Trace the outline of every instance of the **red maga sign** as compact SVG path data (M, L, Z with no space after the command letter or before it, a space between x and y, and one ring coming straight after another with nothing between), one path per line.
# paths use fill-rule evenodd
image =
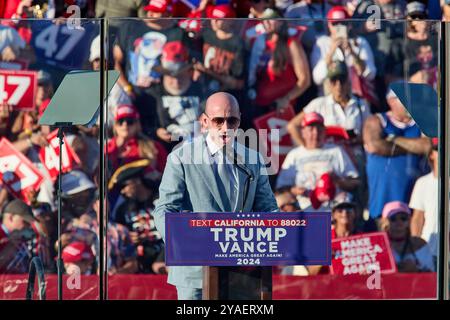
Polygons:
M5 104L13 105L16 110L25 111L33 111L35 108L35 98L37 86L37 73L33 71L13 70L0 70L0 103L7 103Z
M294 147L292 140L287 130L287 125L290 120L295 117L295 112L292 106L290 105L279 113L273 111L255 119L254 123L256 130L267 130L268 133L266 146L267 150L266 154L271 156L272 165L274 160L278 159L278 167L280 167L289 151ZM279 135L273 135L271 131L275 129L279 129ZM272 153L272 146L276 146L278 150Z
M389 240L385 232L375 232L332 240L332 262L331 273L341 275L364 274L370 274L378 270L381 273L392 273L396 272L396 265L391 250Z
M14 148L14 146L5 138L0 139L0 179L4 187L14 196L29 204L27 194L33 190L38 190L44 178L37 168L33 164L33 163L20 152Z
M52 180L55 181L59 173L59 139L57 136L58 130L55 130L49 134L47 138L48 146L41 148L39 155L41 162L44 164L48 171ZM74 162L79 163L79 158L70 146L65 138L63 140L64 142L62 146L62 173L68 172L72 170L74 165Z

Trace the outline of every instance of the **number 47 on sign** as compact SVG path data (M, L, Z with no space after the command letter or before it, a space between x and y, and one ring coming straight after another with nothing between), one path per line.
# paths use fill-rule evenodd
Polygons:
M33 71L13 70L0 70L0 103L5 103L14 106L15 109L21 111L33 111L35 108L35 99L37 84L37 73Z

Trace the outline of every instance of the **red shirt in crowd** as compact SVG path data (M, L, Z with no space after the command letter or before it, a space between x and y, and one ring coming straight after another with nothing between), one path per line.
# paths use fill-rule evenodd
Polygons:
M114 171L122 165L133 161L138 160L143 158L140 153L139 149L138 138L133 138L128 140L120 147L117 146L116 141L116 137L114 137L107 143L107 153L110 160L112 164L112 170ZM148 168L146 172L150 172L155 170L161 173L164 171L165 166L167 158L167 152L163 145L157 141L153 141L158 153L153 167Z
M284 96L296 85L297 79L290 56L287 65L281 73L276 74L272 68L270 61L273 56L274 51L276 47L276 41L267 39L265 43L265 51L261 58L266 60L264 67L259 70L257 76L258 81L256 89L257 93L255 101L256 105L261 106L267 106L273 103L275 100ZM298 41L298 36L293 36L288 39L288 47L292 41Z
M0 17L7 19L27 18L25 14L26 13L22 13L21 17L16 17L17 9L21 1L22 0L12 0L2 1L0 0ZM32 36L31 29L16 24L12 21L4 21L3 24L7 25L16 29L21 37L29 45ZM2 2L4 3L2 9Z

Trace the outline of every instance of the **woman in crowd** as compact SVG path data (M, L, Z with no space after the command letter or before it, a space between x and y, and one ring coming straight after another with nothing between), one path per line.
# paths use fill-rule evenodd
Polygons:
M393 201L385 204L382 214L381 229L387 232L391 245L392 252L394 256L397 266L398 272L431 272L435 271L435 267L429 245L422 238L411 236L410 231L411 210L405 203L398 201Z
M143 158L149 159L151 164L146 172L146 176L156 179L160 178L165 166L167 156L167 152L161 144L152 140L143 134L141 128L139 121L140 116L136 108L132 105L120 105L117 109L114 126L113 125L114 137L108 142L107 149L107 153L111 168L111 172L114 172L117 168L126 163Z
M248 79L249 85L248 97L253 101L253 117L264 114L275 109L280 110L286 107L304 93L311 83L311 79L308 62L304 51L299 41L297 36L290 36L287 22L280 20L274 20L282 16L273 9L267 9L263 15L264 20L263 23L266 33L261 35L256 39L252 48L249 66L249 75Z
M333 202L332 209L332 225L331 236L332 240L334 239L348 237L360 233L357 227L356 210L357 209L356 205L352 200L351 194L344 192L340 192L335 198ZM330 273L330 270L328 266L309 266L307 267L309 275L324 274Z

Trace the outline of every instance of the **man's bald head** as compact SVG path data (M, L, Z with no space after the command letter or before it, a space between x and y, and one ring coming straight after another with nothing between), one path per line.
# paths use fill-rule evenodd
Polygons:
M225 92L218 92L209 97L206 102L204 115L202 121L202 127L207 130L216 144L221 145L230 143L234 138L235 132L237 131L240 121L240 114L238 100L232 95Z
M239 104L236 98L232 95L226 92L218 92L213 94L207 99L205 108L205 112L209 115L211 111L213 113L220 112L218 113L228 112L233 113L233 115L239 114Z

